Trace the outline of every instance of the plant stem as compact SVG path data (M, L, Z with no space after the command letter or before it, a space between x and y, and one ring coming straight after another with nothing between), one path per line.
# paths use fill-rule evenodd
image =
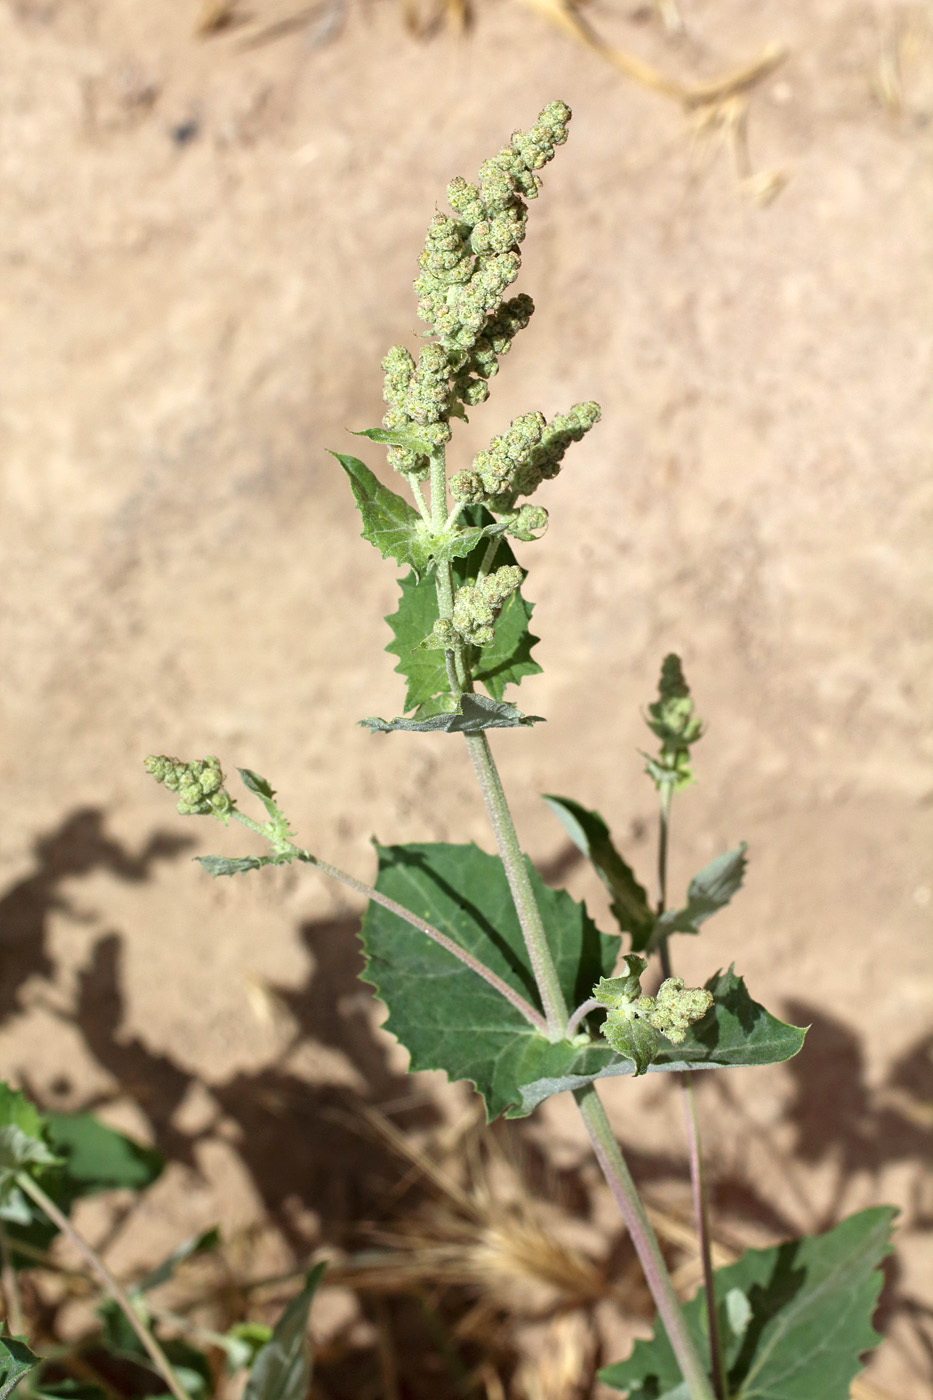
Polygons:
M728 1381L719 1327L711 1244L708 1203L703 1165L701 1135L695 1095L689 1074L677 1074L683 1096L693 1205L703 1272L711 1367L716 1400L728 1400ZM658 917L666 909L668 851L674 783L665 783L661 788L658 863ZM663 938L659 948L663 976L668 979L672 973L668 938Z
M464 735L485 802L507 878L545 1014L549 1039L556 1041L563 1039L566 1033L568 1014L558 975L509 808L485 732Z
M137 1314L128 1295L96 1251L83 1238L56 1204L34 1180L24 1172L18 1172L15 1179L20 1188L72 1242L98 1276L106 1289L121 1310L164 1381L176 1400L191 1400L181 1385L173 1368L161 1346Z
M688 1074L680 1074L686 1122L694 1211L700 1247L704 1282L712 1375L717 1400L729 1400L728 1380L719 1326L711 1245L711 1236L700 1130L695 1093Z
M2 1269L2 1284L5 1297L9 1332L14 1335L22 1335L25 1329L17 1276L13 1265L9 1239L4 1231L0 1231L0 1269Z
M575 1009L571 1014L566 1027L566 1037L570 1039L575 1034L584 1018L592 1011L598 1009L601 1004L594 998L588 998Z
M573 1092L591 1140L596 1157L624 1219L689 1394L691 1400L716 1400L708 1376L688 1330L657 1240L610 1125L594 1084Z

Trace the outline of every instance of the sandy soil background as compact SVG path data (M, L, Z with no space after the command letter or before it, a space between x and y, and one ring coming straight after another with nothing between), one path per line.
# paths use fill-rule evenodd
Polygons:
M697 979L734 959L760 1001L813 1027L805 1054L787 1067L723 1076L700 1085L721 1219L755 1240L829 1224L858 1206L892 1200L904 1211L872 1380L903 1400L928 1395L931 1377L933 760L933 488L929 468L933 363L933 27L924 5L681 0L686 33L669 33L652 7L602 5L586 12L607 38L687 81L708 81L780 44L788 56L740 101L689 110L632 82L517 3L478 5L472 29L414 40L395 5L323 4L289 29L266 29L298 8L255 1L247 24L199 39L196 5L111 0L14 0L0 8L3 536L0 1065L46 1107L85 1107L161 1146L176 1164L112 1242L112 1262L129 1270L218 1219L232 1235L265 1221L263 1259L305 1255L375 1209L355 1130L338 1117L356 1105L462 1115L465 1102L434 1076L404 1081L405 1054L378 1030L379 1009L356 983L355 906L319 881L278 871L212 884L189 859L197 851L242 849L236 833L181 819L140 767L145 753L215 754L268 775L307 845L366 878L374 870L369 838L491 840L461 748L436 736L371 738L353 721L400 708L383 616L394 604L393 570L362 542L346 483L324 449L357 450L345 431L379 422L382 354L417 331L411 282L424 229L450 177L476 167L555 95L574 107L572 131L533 210L521 284L539 308L458 444L464 459L519 412L597 398L605 416L547 492L551 531L524 552L544 672L514 697L549 723L495 742L523 842L548 873L603 907L538 795L562 792L602 811L646 880L652 868L653 800L637 754L662 655L679 650L709 731L697 753L700 781L675 811L674 888L739 838L751 842L747 890L677 961ZM678 1110L656 1084L614 1083L607 1097L621 1136L658 1190L684 1176ZM559 1101L511 1138L542 1146L563 1170L586 1155L572 1116ZM748 163L735 142L748 118Z

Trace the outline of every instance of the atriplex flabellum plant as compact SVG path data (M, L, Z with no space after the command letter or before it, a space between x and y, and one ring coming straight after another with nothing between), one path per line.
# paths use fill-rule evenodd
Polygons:
M665 1331L603 1377L632 1396L728 1400L754 1395L844 1399L862 1353L878 1340L870 1325L892 1213L884 1208L863 1212L823 1236L748 1255L714 1278L710 1265L696 1114L690 1148L707 1287L685 1310L676 1299L665 1262L600 1100L597 1082L606 1076L675 1073L689 1097L688 1070L781 1062L800 1050L804 1033L775 1019L753 1000L732 968L692 990L671 973L669 942L674 933L694 934L741 886L744 845L712 862L693 880L683 907L667 908L667 836L673 792L691 780L690 749L702 733L678 659L668 656L648 719L660 747L646 762L661 804L658 897L650 901L597 814L565 798L546 800L611 892L616 931L604 935L566 892L547 888L522 852L488 739L488 730L536 723L503 698L507 687L536 672L523 578L508 541L530 544L546 532L548 512L525 499L560 470L564 452L598 422L598 405L583 402L547 422L539 411L521 415L465 468L448 474L447 451L454 421L485 400L499 361L535 309L528 295L505 296L518 274L529 200L538 196L538 172L567 138L570 109L555 101L481 168L477 185L457 178L447 188L452 213L433 216L420 257L418 313L428 327L418 359L398 345L384 359L386 413L382 426L361 435L387 447L389 462L408 484L411 502L387 487L358 459L335 453L351 484L366 539L405 570L390 646L407 686L403 718L363 720L372 731L462 733L488 810L499 857L470 845L430 844L380 848L377 883L371 888L298 845L267 781L245 768L239 774L268 814L262 823L239 811L214 757L190 763L159 756L146 760L150 773L179 795L179 812L236 819L269 843L265 856L200 858L213 876L298 860L367 897L362 936L368 960L365 974L389 1009L387 1026L410 1052L412 1070L432 1068L474 1083L490 1116L524 1117L551 1094L572 1092L645 1271ZM650 958L657 958L664 980L653 996L640 986Z

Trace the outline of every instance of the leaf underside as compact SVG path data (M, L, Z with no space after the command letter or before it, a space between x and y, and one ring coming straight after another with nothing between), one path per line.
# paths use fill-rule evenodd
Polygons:
M509 702L493 700L481 694L463 694L459 707L418 719L398 718L388 721L371 717L359 722L372 732L412 731L417 732L475 733L494 728L509 728L529 726L543 721L542 717L525 715Z
M870 1324L883 1279L877 1265L889 1251L894 1207L875 1207L849 1217L825 1234L796 1240L769 1249L746 1251L737 1263L716 1272L715 1287L722 1328L730 1398L736 1400L848 1400L852 1380L862 1369L861 1356L881 1340ZM599 1379L635 1400L672 1400L681 1394L683 1381L665 1332L659 1325L652 1340L637 1343L627 1361L603 1369ZM685 1322L702 1355L707 1353L705 1293L702 1289L684 1309ZM739 1319L734 1329L729 1323L730 1314ZM728 1307L736 1299L742 1308Z

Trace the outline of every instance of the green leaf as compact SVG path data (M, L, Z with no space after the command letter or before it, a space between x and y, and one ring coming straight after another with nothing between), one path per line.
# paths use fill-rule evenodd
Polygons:
M52 1113L47 1116L49 1142L62 1161L66 1192L70 1200L112 1189L144 1190L159 1177L165 1166L163 1156L153 1149L143 1146L86 1114L64 1114Z
M378 549L383 558L391 558L401 565L410 566L416 574L422 573L430 560L430 552L424 545L424 523L418 511L400 496L382 484L364 464L354 457L339 453L332 453L347 474L363 524L362 536Z
M890 1250L891 1225L896 1212L892 1207L876 1207L853 1215L825 1234L793 1241L767 1250L748 1250L736 1263L715 1274L716 1296L725 1300L737 1289L746 1299L750 1313L744 1327L727 1333L724 1343L730 1397L740 1400L848 1400L852 1380L863 1369L860 1357L881 1340L870 1324L883 1280L877 1266ZM651 1341L637 1342L628 1360L602 1370L600 1379L635 1400L671 1400L683 1392L680 1372L663 1329L659 1327ZM704 1289L683 1310L688 1329L703 1355L707 1350Z
M786 1061L801 1049L806 1031L779 1021L750 997L742 979L731 969L715 974L705 984L715 1000L709 1013L689 1029L683 1043L675 1046L662 1040L658 1058L648 1066L648 1073L701 1069L759 1066ZM569 1052L565 1066L559 1074L526 1081L522 1086L522 1110L529 1114L545 1097L582 1087L596 1079L636 1074L634 1061L615 1054L604 1041L594 1039L587 1045L576 1046L564 1041Z
M307 1274L303 1291L289 1303L275 1327L272 1337L256 1357L242 1400L305 1400L309 1387L312 1364L312 1355L307 1329L310 1306L327 1264L321 1262Z
M453 1080L471 1080L484 1099L488 1117L522 1116L522 1084L561 1072L577 1051L571 1042L553 1044L536 1032L515 1008L458 959L403 920L371 902L360 933L367 956L366 976L390 1010L386 1026L410 1053L412 1070L441 1069ZM418 844L376 848L380 858L376 889L406 906L476 957L534 1005L538 1005L537 990L501 860L470 845ZM550 890L529 863L528 869L567 1002L572 1006L586 999L597 979L611 971L618 948L617 939L600 934L584 909L564 891Z
M674 933L697 934L702 923L727 904L742 885L747 864L746 857L747 843L742 842L738 847L714 859L692 880L688 889L687 904L682 908L666 912L660 917L649 945L654 946L663 938Z
M352 431L352 435L361 436L369 440L382 445L403 447L424 456L430 455L433 450L432 446L419 436L411 429L395 429L374 428L364 430Z
M41 1359L32 1352L23 1337L3 1336L0 1340L0 1400L7 1400L21 1380L41 1363Z
M546 794L543 799L561 823L570 839L591 862L597 874L613 897L611 910L622 932L632 936L632 951L639 951L646 946L655 923L655 916L649 904L646 892L613 844L607 824L596 811L590 810L569 799Z
M415 719L397 718L390 721L372 717L359 721L360 725L374 732L390 732L398 730L420 732L475 733L489 729L528 726L545 721L539 716L527 716L507 702L493 700L481 694L463 694L459 708Z
M407 690L403 710L407 712L450 692L443 650L418 649L439 616L434 578L416 578L417 571L400 580L401 593L398 610L386 618L394 635L386 650L400 658L395 670L406 678ZM472 648L473 679L483 685L494 699L502 700L507 684L518 684L524 677L538 673L542 669L530 656L537 639L528 630L533 607L516 590L507 600L496 623L493 641L481 649ZM455 589L475 579L487 549L486 534L497 529L486 512L476 509L464 513L462 520L479 533L478 541L466 556L454 559L452 571ZM495 561L496 567L517 562L505 539L499 543Z
M238 873L242 873L276 863L274 857L270 855L260 857L252 856L233 858L216 855L210 855L195 858L207 871L214 878L221 876L232 876Z
M15 1090L0 1080L0 1202L16 1189L14 1179L17 1173L37 1167L54 1166L59 1160L46 1142L46 1121L34 1106L21 1092Z

